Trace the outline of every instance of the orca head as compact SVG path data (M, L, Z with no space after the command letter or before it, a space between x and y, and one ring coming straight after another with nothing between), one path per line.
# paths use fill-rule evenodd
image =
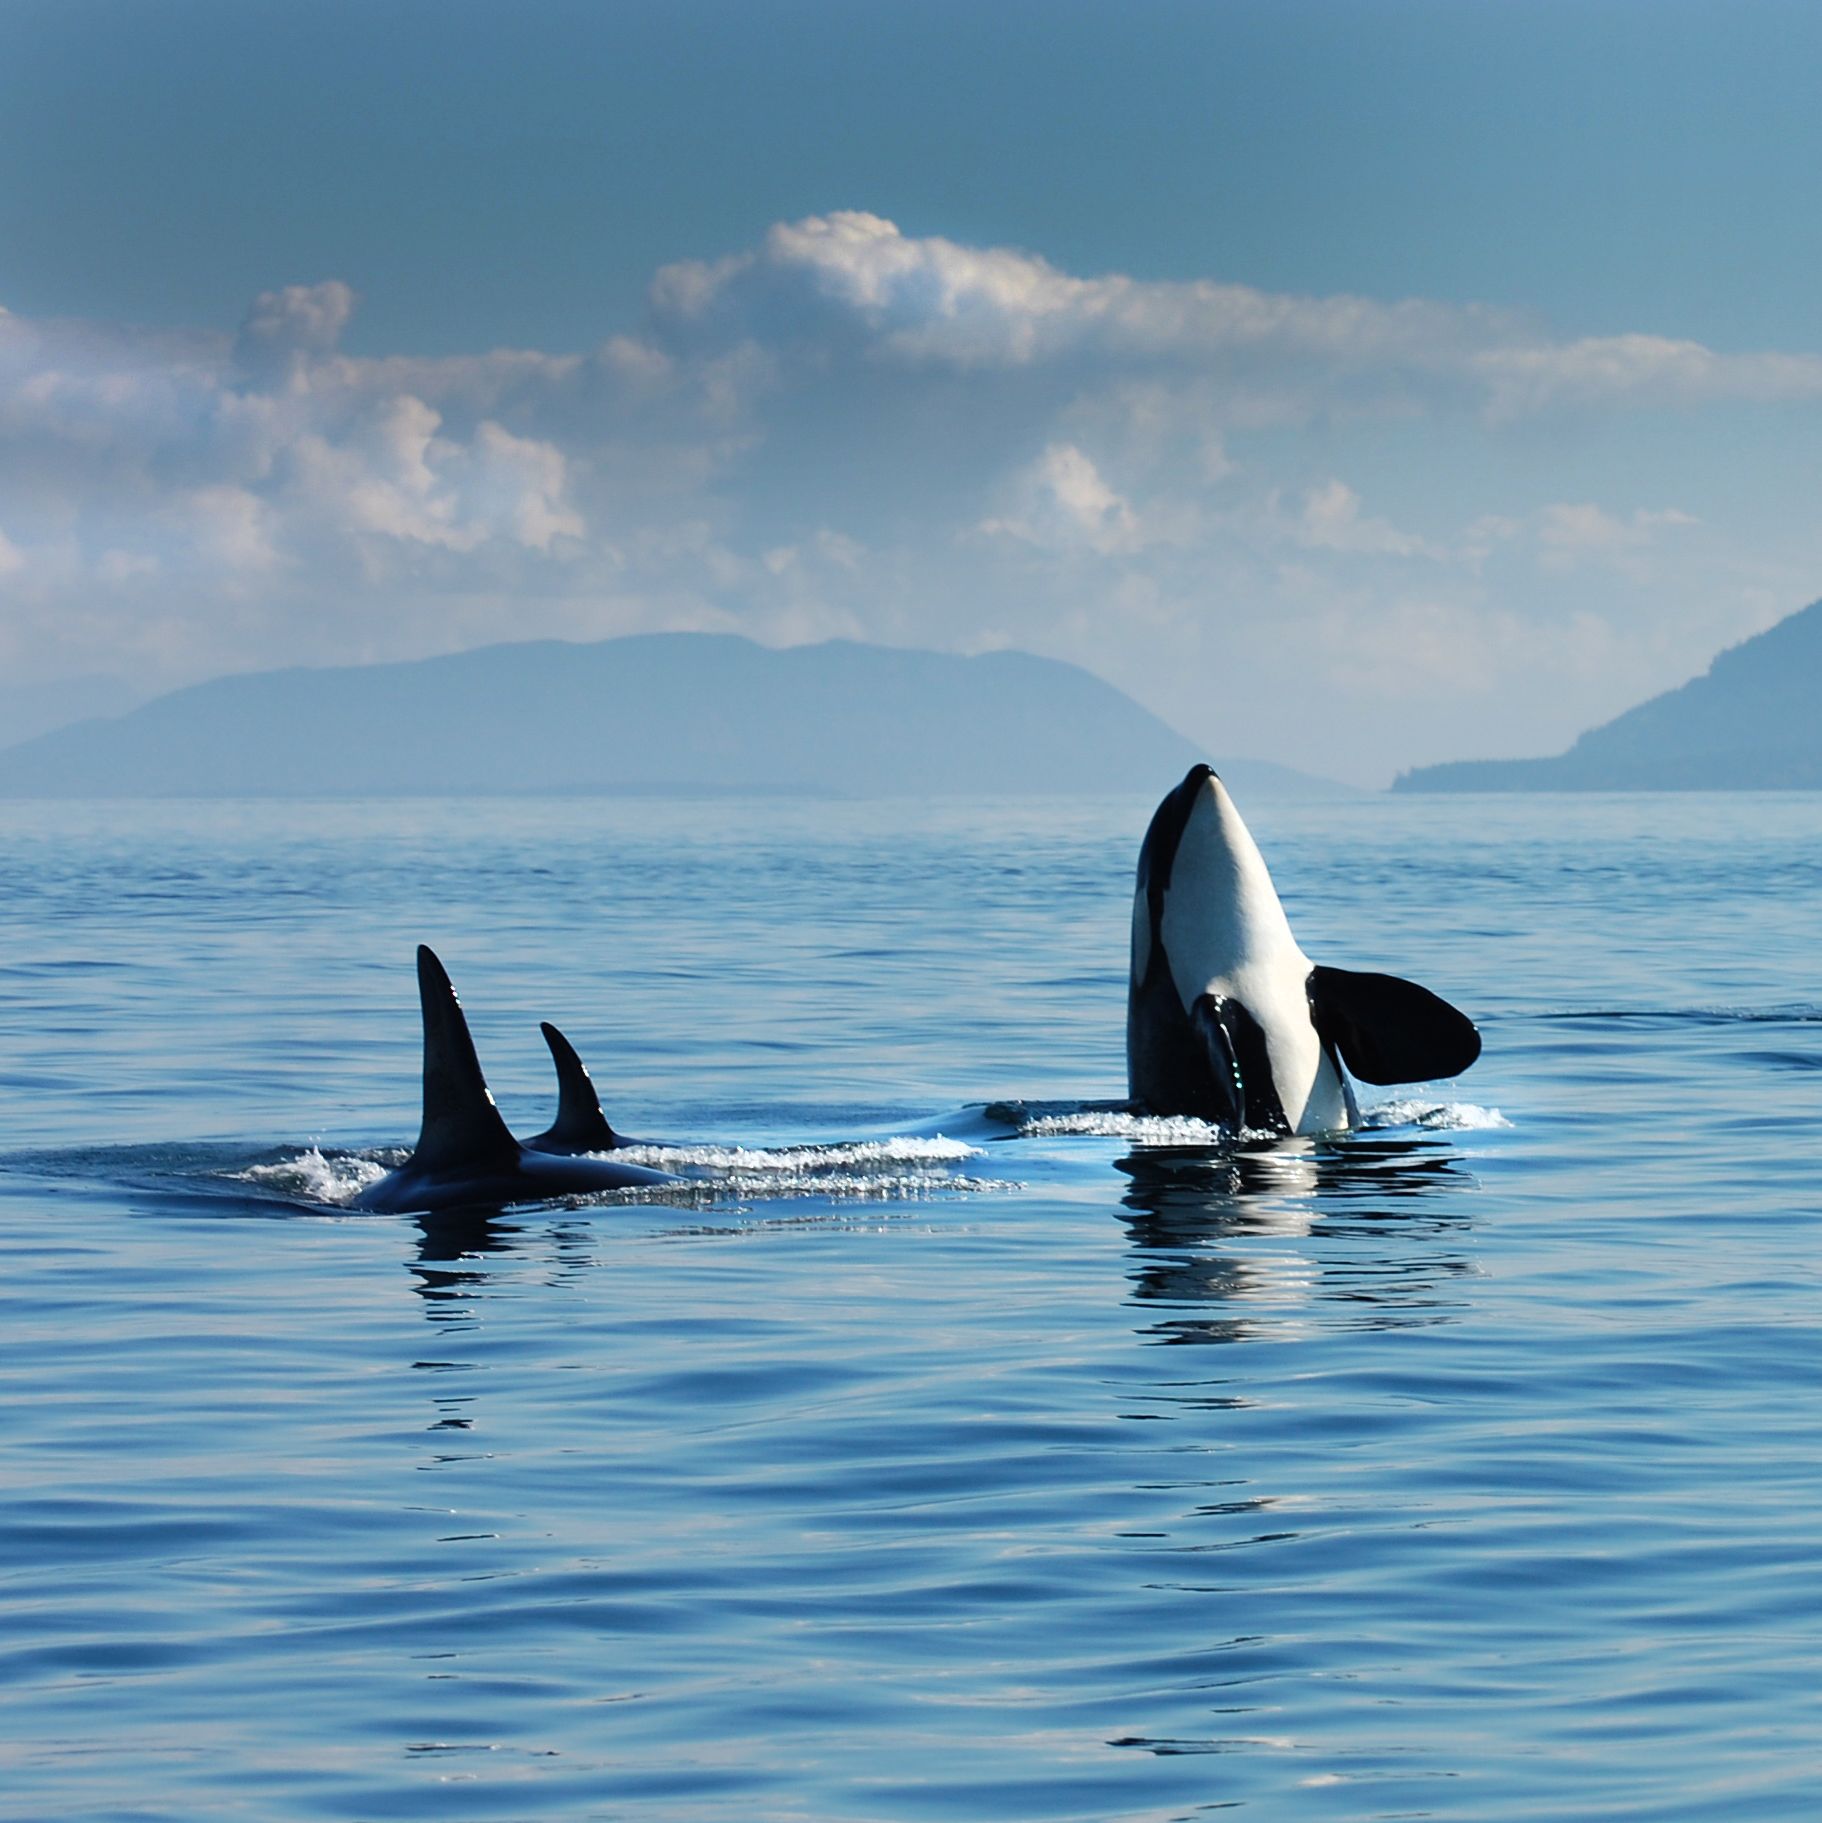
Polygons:
M1262 856L1220 776L1207 763L1197 763L1157 808L1141 849L1136 890L1132 971L1135 986L1145 978L1160 948L1186 1017L1204 993L1232 991L1236 977L1254 967L1272 968L1303 962Z
M1128 1020L1129 1089L1133 1099L1160 1113L1190 1113L1236 1129L1290 1131L1303 1116L1322 1058L1307 1006L1308 960L1297 946L1259 850L1215 769L1198 762L1158 806L1142 845L1135 890Z
M1134 900L1127 1036L1130 1099L1157 1114L1192 1114L1237 1129L1306 1133L1351 1125L1355 1114L1345 1071L1375 1085L1430 1080L1459 1074L1480 1054L1480 1036L1468 1017L1426 988L1399 978L1313 965L1296 942L1260 851L1214 769L1198 763L1156 809L1141 849Z

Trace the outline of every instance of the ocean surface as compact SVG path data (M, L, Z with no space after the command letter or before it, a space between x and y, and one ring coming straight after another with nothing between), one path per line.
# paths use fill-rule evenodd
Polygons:
M1150 800L0 804L0 1814L9 1819L600 1819L642 1823L1160 1823L1176 1819L1803 1819L1822 1797L1822 794L1243 803L1311 956L1420 978L1478 1019L1486 1054L1459 1083L1364 1091L1370 1124L1348 1137L1233 1150L1209 1129L1118 1113L1130 877ZM416 1136L419 1050L412 949L427 940L448 964L508 1123L533 1132L555 1107L540 1018L577 1043L617 1128L670 1146L684 1189L433 1223L341 1207Z

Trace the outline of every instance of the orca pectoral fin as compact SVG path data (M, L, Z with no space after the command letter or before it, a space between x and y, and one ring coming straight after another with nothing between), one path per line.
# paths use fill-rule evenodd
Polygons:
M427 1170L452 1173L478 1169L509 1169L516 1165L520 1150L500 1115L483 1076L465 1017L448 975L433 951L422 945L416 954L424 1035L422 1128L411 1162Z
M1421 985L1390 975L1349 971L1317 965L1310 973L1308 989L1312 1018L1319 1035L1334 1047L1353 1075L1371 1084L1384 1085L1453 1077L1465 1071L1480 1055L1481 1037L1472 1022L1457 1009Z
M1245 1086L1227 1014L1227 1003L1220 995L1202 994L1190 1011L1190 1027L1203 1048L1213 1092L1213 1108L1198 1111L1239 1133L1245 1126L1246 1101Z
M615 1148L620 1142L601 1110L598 1096L582 1060L560 1030L546 1021L540 1027L552 1055L559 1082L559 1105L556 1119L548 1130L525 1143L530 1150L570 1154L607 1151Z

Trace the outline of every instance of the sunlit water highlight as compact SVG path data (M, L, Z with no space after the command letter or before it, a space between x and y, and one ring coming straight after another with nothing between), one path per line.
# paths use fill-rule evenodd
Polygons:
M523 804L0 806L0 1815L37 1818L1180 1819L1232 1808L1264 1818L1800 1818L1811 1811L1822 1748L1822 1275L1818 1269L1822 802L1801 796L1245 805L1311 955L1422 978L1481 1020L1487 1055L1461 1084L1378 1092L1358 1134L1233 1151L1199 1125L1119 1112L1129 871L1150 804ZM532 1132L555 1105L538 1019L565 1027L641 1157L688 1173L683 1189L431 1224L339 1208L400 1156L418 1121L413 945L427 939L451 966L508 1121Z

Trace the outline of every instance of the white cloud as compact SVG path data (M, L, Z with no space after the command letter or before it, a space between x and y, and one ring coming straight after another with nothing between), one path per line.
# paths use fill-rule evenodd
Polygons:
M586 523L566 498L566 461L561 451L549 442L515 436L493 422L482 423L464 460L467 472L461 491L470 518L529 550L548 553L565 541L581 540L586 534Z
M1551 503L1537 516L1536 535L1541 560L1547 568L1561 572L1591 563L1606 565L1641 581L1651 573L1642 558L1664 532L1695 526L1700 522L1689 513L1676 509L1637 509L1625 516L1610 512L1593 503Z
M1764 512L1782 531L1731 530L1746 492L1784 500L1803 462L1764 463L1753 490L1739 486L1740 446L1706 434L1714 414L1822 397L1822 355L1731 354L1647 334L1565 340L1509 313L1445 303L1283 295L1215 281L1072 275L1033 252L906 235L883 217L845 211L776 226L755 247L658 273L646 323L580 353L503 347L470 354L361 356L344 349L356 294L339 280L262 292L237 328L171 332L0 317L0 645L71 670L106 670L125 653L171 680L331 651L387 656L542 630L579 636L666 626L747 630L772 640L847 635L966 648L1029 645L1100 668L1188 727L1271 752L1302 653L1347 710L1307 718L1359 771L1405 763L1411 743L1477 736L1509 692L1532 692L1539 730L1620 707L1635 692L1816 592L1822 545L1810 511ZM1361 705L1399 703L1379 727Z
M650 303L661 330L767 334L782 341L843 322L884 357L963 366L1022 365L1085 353L1136 360L1203 360L1247 352L1345 361L1402 361L1430 367L1448 345L1467 350L1485 343L1503 319L1490 311L1412 301L1387 305L1356 297L1302 298L1209 281L1146 282L1119 275L1085 279L1064 273L1037 255L1009 248L972 248L941 237L909 238L885 218L849 210L773 227L757 251L711 262L686 262L663 269L654 281Z
M1691 514L1675 509L1637 510L1623 519L1592 503L1555 503L1544 508L1540 516L1538 539L1547 548L1573 552L1600 552L1641 547L1661 528L1687 526L1699 523Z
M1490 348L1474 357L1472 365L1488 386L1490 408L1498 416L1514 416L1562 405L1697 405L1728 400L1751 402L1803 402L1822 397L1822 356L1776 354L1723 355L1692 341L1632 334L1559 343L1517 344Z
M95 564L95 575L104 583L116 586L125 586L158 575L161 566L157 558L143 552L109 548L101 553Z
M1283 294L1209 280L1147 281L1116 274L1087 278L1066 274L1036 254L1015 249L970 247L938 236L907 237L889 219L845 210L773 227L756 251L662 268L650 291L657 334L689 344L701 335L815 349L820 359L841 343L879 360L975 369L1097 361L1111 374L1160 367L1225 377L1238 394L1268 379L1306 394L1317 377L1352 394L1355 407L1374 393L1403 403L1445 388L1471 398L1497 417L1586 405L1683 406L1721 401L1803 401L1822 396L1822 356L1805 353L1721 354L1693 341L1639 334L1557 341L1516 313L1471 304Z
M288 380L298 373L306 360L328 354L336 345L355 308L356 298L351 288L338 280L312 285L293 285L259 294L244 318L235 345L236 358L248 372L264 380Z
M985 535L1010 537L1047 549L1085 549L1107 555L1136 550L1145 542L1144 530L1131 504L1108 485L1089 456L1071 442L1052 443L1015 481L1013 491L1017 504L1012 515L986 518L978 527Z
M1338 552L1376 556L1441 558L1441 551L1421 538L1400 531L1385 519L1363 515L1359 495L1343 481L1334 478L1307 494L1296 523L1299 540L1309 546Z
M194 549L205 561L230 573L256 573L272 569L280 561L274 544L275 514L259 497L244 488L228 485L213 485L195 490L178 503L176 517L185 526ZM116 550L102 553L98 569L105 579L119 582L156 573L156 560L143 555L134 556Z

